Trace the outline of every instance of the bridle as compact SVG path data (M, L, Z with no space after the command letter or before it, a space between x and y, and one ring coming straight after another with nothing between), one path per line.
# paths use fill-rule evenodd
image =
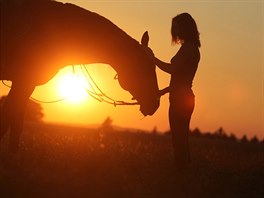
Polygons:
M80 65L80 66L82 73L85 77L86 81L89 85L91 89L91 90L86 86L84 85L85 88L87 93L93 98L99 101L100 102L105 102L112 105L116 106L123 105L139 105L139 103L137 102L128 102L120 100L116 100L105 94L99 87L92 77L87 68L85 65ZM74 67L76 66L72 66L72 71L73 75L75 74L75 70ZM115 75L114 80L118 79L118 75Z
M130 102L119 100L114 99L103 92L101 88L99 88L99 87L95 81L85 65L79 65L77 66L75 65L71 66L72 70L72 75L74 75L78 77L80 80L80 75L76 73L75 68L76 67L80 67L82 72L82 74L85 78L86 83L90 86L88 86L82 82L82 85L85 89L88 95L100 102L105 102L111 105L117 106L126 105L139 105L139 103L137 102ZM31 100L41 103L49 104L50 103L55 103L63 101L68 99L70 97L65 97L53 100L48 100L50 101L38 99L33 97L30 97ZM6 84L4 80L2 80L2 83L7 87L11 88L11 86L7 84ZM118 75L115 75L114 80L118 79Z

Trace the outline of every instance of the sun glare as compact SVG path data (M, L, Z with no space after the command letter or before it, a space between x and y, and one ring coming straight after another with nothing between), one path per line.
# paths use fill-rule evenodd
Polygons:
M72 103L80 103L85 100L88 96L84 84L82 83L82 79L77 74L73 74L69 72L70 73L66 73L59 79L58 86L58 90L61 97L66 98L68 99L66 100Z

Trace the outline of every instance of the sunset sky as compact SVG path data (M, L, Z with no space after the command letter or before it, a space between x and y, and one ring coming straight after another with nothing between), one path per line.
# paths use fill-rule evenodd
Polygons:
M264 4L262 0L242 1L175 1L159 0L129 1L121 0L109 1L70 0L61 2L69 2L98 13L109 19L135 39L140 40L144 31L148 30L150 38L150 46L157 57L164 61L169 62L180 46L172 46L170 32L171 19L176 15L183 12L189 12L196 20L200 33L202 45L201 50L201 61L193 85L193 89L196 96L196 105L191 124L192 129L197 127L202 131L214 131L221 127L228 133L233 133L239 137L245 134L251 137L256 134L259 138L264 138L264 18ZM168 94L161 99L160 109L152 116L144 118L139 111L139 106L124 106L116 107L101 103L87 96L81 101L65 100L67 101L51 104L43 104L46 122L54 122L86 125L100 123L109 115L113 120L113 124L124 127L143 129L151 131L155 127L161 132L169 130L168 117ZM119 100L127 100L131 98L129 94L120 88L117 82L113 80L115 73L111 67L106 65L88 65L89 69L102 90L110 96ZM37 88L33 94L35 98L48 101L61 98L64 94L58 83L65 73L70 72L70 67L60 71L48 84ZM170 76L157 69L159 87L163 88L168 85ZM0 84L1 95L8 93L8 88Z

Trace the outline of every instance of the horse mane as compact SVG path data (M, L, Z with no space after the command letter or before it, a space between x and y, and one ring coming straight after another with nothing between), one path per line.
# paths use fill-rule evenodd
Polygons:
M140 45L138 41L133 38L129 35L123 30L111 21L103 16L99 14L88 10L73 4L69 3L65 3L64 6L67 7L68 12L69 13L65 12L66 15L75 13L73 14L79 15L81 10L82 10L83 14L86 15L90 17L90 20L95 20L98 25L99 26L104 28L105 33L106 37L101 39L107 39L107 36L118 36L118 39L128 42L130 44L138 46ZM84 15L84 20L88 19L85 16ZM46 1L54 1L52 0L43 0Z
M89 21L92 25L93 28L97 28L98 34L96 35L97 39L97 42L104 46L105 50L106 50L105 54L112 54L112 58L114 62L108 63L116 70L115 66L120 66L123 73L124 68L127 72L133 72L131 71L139 72L144 72L144 67L148 67L151 64L142 47L139 42L128 34L114 23L108 19L101 15L70 3L67 3L63 5L67 11L63 14L67 15L78 16L83 15L82 19L83 17L84 22Z

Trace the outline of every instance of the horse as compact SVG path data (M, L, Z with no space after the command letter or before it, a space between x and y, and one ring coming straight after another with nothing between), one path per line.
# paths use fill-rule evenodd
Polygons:
M125 32L108 19L98 14L72 4L59 2L50 0L25 0L21 1L9 0L1 0L1 56L0 79L12 81L12 85L1 112L1 123L0 140L10 128L10 135L8 148L10 152L15 152L19 150L19 140L22 132L24 119L25 109L30 96L36 87L44 84L54 77L59 70L65 66L74 65L98 63L102 63L109 64L117 73L120 86L131 94L134 99L139 103L140 107L139 109L144 116L153 115L159 106L159 92L154 63L149 58L144 48L140 43Z

